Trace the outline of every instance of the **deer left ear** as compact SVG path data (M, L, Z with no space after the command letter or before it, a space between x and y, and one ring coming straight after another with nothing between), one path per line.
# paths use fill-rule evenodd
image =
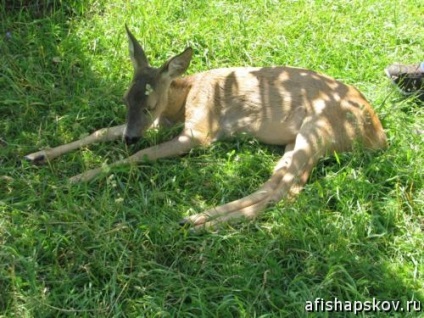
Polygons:
M149 65L147 58L141 46L137 40L126 25L125 26L128 38L129 50L130 57L134 68L136 70L147 68Z
M184 73L185 73L188 68L190 64L193 53L193 52L192 48L188 47L190 48L185 49L185 51L178 55L172 58L162 67L161 72L162 73L167 73L167 74L170 78L174 78L180 76Z

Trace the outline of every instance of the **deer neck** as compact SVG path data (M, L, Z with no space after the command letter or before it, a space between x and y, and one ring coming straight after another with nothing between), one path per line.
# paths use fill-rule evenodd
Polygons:
M173 122L180 122L184 121L185 113L185 109L186 99L189 92L192 86L193 81L191 77L184 77L175 79L171 82L168 93L168 100L166 109L162 115Z

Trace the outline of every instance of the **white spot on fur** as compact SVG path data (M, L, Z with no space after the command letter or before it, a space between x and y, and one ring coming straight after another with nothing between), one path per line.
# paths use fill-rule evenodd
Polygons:
M323 99L319 99L314 102L314 106L316 114L321 114L324 110L326 107L326 103Z
M148 97L153 91L153 89L151 85L150 84L146 84L146 93L145 93Z

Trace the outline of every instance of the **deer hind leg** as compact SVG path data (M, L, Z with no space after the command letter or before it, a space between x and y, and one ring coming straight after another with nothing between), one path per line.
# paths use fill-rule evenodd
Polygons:
M125 165L134 164L147 160L153 161L161 158L178 156L188 152L191 149L200 144L200 142L195 138L183 133L171 140L152 147L146 148L137 152L129 157L125 159L114 162L107 167L95 168L84 172L69 179L70 183L85 182L90 181L100 174L108 168Z
M221 223L242 218L246 218L250 219L256 217L270 202L277 202L284 198L291 198L297 194L303 187L306 182L311 171L320 157L325 153L325 146L320 140L325 139L325 131L319 129L318 127L310 123L306 125L303 125L294 143L287 145L284 155L278 162L270 179L263 184L257 191L245 197L235 201L207 210L202 213L187 217L180 224L191 224L194 230L199 230L215 227Z
M30 154L24 157L26 159L36 164L41 164L51 160L59 156L88 145L99 142L112 141L120 138L123 134L125 128L125 124L108 128L104 128L96 131L88 136L79 140L53 148L40 151Z

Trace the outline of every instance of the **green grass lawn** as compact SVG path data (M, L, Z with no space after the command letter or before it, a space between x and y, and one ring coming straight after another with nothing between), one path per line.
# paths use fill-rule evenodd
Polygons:
M17 1L1 1L0 13L0 317L350 317L352 312L306 314L305 305L314 299L349 301L400 300L405 312L390 311L390 316L419 317L419 312L406 313L406 301L418 300L424 312L424 106L417 101L402 98L384 76L383 69L393 62L415 63L424 59L424 4L421 0L285 1L262 0L232 1L108 1L104 0L68 1L27 1L22 8ZM246 137L193 150L187 156L115 169L112 174L86 184L70 186L66 179L85 170L123 158L139 149L169 139L176 132L168 131L153 132L147 138L128 149L121 141L96 145L61 157L43 166L35 166L22 160L25 154L75 140L99 128L123 123L126 117L121 98L132 76L124 26L125 22L142 43L153 65L157 66L187 46L192 46L195 52L189 74L218 67L288 65L307 68L325 73L359 88L374 106L386 130L390 145L386 151L373 153L359 151L324 158L314 170L306 187L295 202L282 202L269 208L256 220L228 226L217 232L195 235L178 227L178 221L186 216L249 194L268 178L283 149L264 145ZM387 317L384 312L361 312L359 317Z

